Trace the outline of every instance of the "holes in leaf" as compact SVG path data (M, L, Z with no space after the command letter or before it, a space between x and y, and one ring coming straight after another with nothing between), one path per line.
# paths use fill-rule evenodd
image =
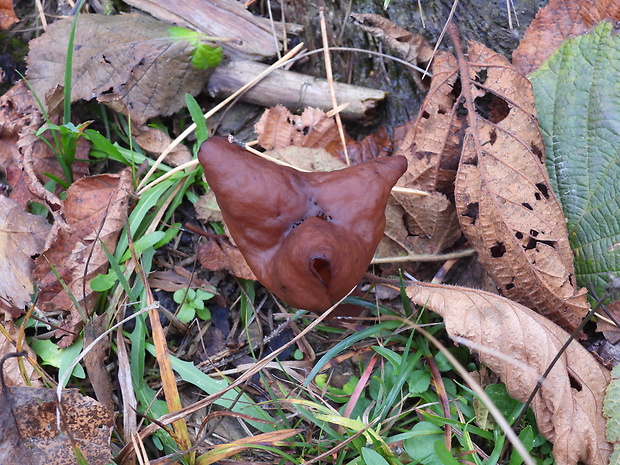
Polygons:
M432 152L426 151L416 151L413 155L417 158L415 159L421 160L425 158L429 161L433 155L436 155Z
M544 156L543 152L540 147L539 148L536 144L532 143L531 148L532 152L537 156L541 164L544 163Z
M457 79L452 87L452 89L451 93L453 96L455 100L461 96L462 91L462 87L461 80Z
M489 144L494 145L497 139L497 133L495 129L493 129L490 134Z
M490 248L491 256L494 258L499 258L503 257L506 251L504 244L500 242Z
M475 81L481 84L483 84L486 82L488 75L487 70L488 69L484 68L482 69L476 73L476 76Z
M569 372L568 375L571 388L575 389L577 392L581 392L583 388L583 387L580 381L576 378Z
M526 208L531 211L533 210L533 207L528 203L522 203L522 206Z
M539 243L544 244L553 248L556 248L557 243L556 241L538 240L534 238L536 237L530 237L528 240L527 244L526 244L522 247L526 250L528 250L535 249ZM537 236L538 232L531 230L532 233L532 231L536 233Z
M437 112L439 115L443 115L447 113L445 109L441 107L437 110Z
M510 283L505 286L505 290L507 290L507 291L512 289L516 286L512 283Z
M539 234L539 232L535 230L531 229L530 232L530 236L534 237L534 238L538 236Z
M312 273L316 275L321 281L325 286L328 286L331 280L331 272L330 265L329 261L324 258L320 257L316 257L312 259L310 266Z
M466 212L462 215L469 217L473 219L477 219L479 214L479 203L477 202L472 202L467 205L467 207Z
M426 111L423 111L421 115L422 118L424 119L428 119L430 118L430 114Z
M465 159L463 159L463 164L467 165L478 166L478 157L479 156L475 155L471 158Z
M523 233L520 232L516 232L515 237L520 240L523 239L524 236Z
M480 115L493 123L498 123L505 119L509 114L511 109L507 102L491 93L487 92L484 96L475 99L475 103L477 111Z
M545 198L545 199L549 199L549 194L548 189L546 185L542 183L538 183L537 182L536 187ZM537 192L535 195L537 200L540 200L540 197Z

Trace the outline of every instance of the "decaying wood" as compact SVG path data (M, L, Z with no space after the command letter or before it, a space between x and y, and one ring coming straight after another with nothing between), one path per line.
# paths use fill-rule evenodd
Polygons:
M243 6L243 2L232 0L186 0L182 2L170 2L166 0L129 0L127 3L146 12L159 19L213 36L230 39L232 41L222 44L226 55L235 57L239 59L254 59L259 60L275 56L282 49L283 27L281 23L270 24L269 19L254 15ZM299 25L287 23L285 26L287 34L299 34L303 28Z
M285 106L293 111L309 107L319 108L326 112L332 109L327 80L284 70L276 70L240 97L242 101L268 107L280 104ZM250 61L234 61L218 67L210 78L207 88L211 96L225 97L231 94L266 69L267 65ZM350 104L340 112L342 118L349 120L360 120L369 119L372 111L381 100L385 99L388 94L384 91L340 83L334 83L338 104Z

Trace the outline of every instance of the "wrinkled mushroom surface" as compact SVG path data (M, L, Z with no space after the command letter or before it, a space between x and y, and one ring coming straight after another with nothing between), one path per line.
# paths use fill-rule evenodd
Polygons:
M262 284L290 306L319 313L324 312L359 283L371 260L385 229L385 208L391 189L407 167L407 160L401 156L381 158L336 171L306 173L265 160L229 143L226 138L212 137L202 144L199 153L199 160L204 169L207 182L214 192L229 230L251 269Z

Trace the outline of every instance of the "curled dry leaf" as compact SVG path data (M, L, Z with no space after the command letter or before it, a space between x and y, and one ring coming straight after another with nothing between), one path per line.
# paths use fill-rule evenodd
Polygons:
M31 301L31 295L34 291L31 275L34 265L32 257L41 253L51 227L45 218L27 213L19 204L12 200L0 195L0 310L7 312L10 318L17 318L22 314L25 308Z
M423 283L417 283L407 287L407 295L417 304L438 312L444 319L449 335L463 337L486 349L479 352L481 362L488 366L499 375L513 398L525 403L540 378L569 336L566 332L542 316L523 306L496 295L472 289ZM554 443L553 453L558 465L575 465L579 463L591 465L606 465L612 446L605 440L605 420L602 413L604 393L610 379L609 372L604 368L580 345L575 340L569 346L547 378L532 404L539 430L548 439Z
M574 1L558 0L550 0L548 4L540 10L526 31L518 47L513 51L513 63L523 74L528 74L537 69L544 61L548 59L564 40L584 33L604 19L620 20L620 0L578 0Z
M319 313L325 311L357 285L367 268L383 233L385 222L384 210L391 188L406 169L405 157L382 158L337 171L325 173L306 173L272 163L252 155L222 138L210 138L200 147L199 158L209 184L215 193L225 221L237 245L260 282L289 305Z
M463 93L467 103L469 125L465 139L455 187L455 197L459 219L464 233L476 250L480 261L499 286L504 295L548 317L568 331L574 331L588 311L585 290L575 291L573 256L568 240L565 217L552 189L545 166L544 144L539 130L530 82L501 56L478 43L470 42L467 63L463 57L462 69L468 74L461 77Z
M50 266L54 266L61 279L71 292L85 312L92 311L96 294L90 289L90 281L99 274L107 272L108 261L101 245L102 241L110 250L114 250L119 233L127 219L128 198L132 190L131 170L127 168L119 174L106 174L85 178L75 182L67 191L67 197L63 204L64 213L71 228L70 231L60 231L54 243L36 261L36 267L33 274L40 290L38 304L45 312L57 309L70 310L70 317L64 327L70 334L59 330L59 336L65 336L59 345L66 347L72 343L82 324L82 317L61 285Z

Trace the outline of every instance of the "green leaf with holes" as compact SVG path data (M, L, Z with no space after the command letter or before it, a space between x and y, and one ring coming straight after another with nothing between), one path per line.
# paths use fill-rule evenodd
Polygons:
M547 156L547 166L554 189L561 203L566 217L570 242L575 255L575 269L578 286L594 287L599 297L603 294L611 273L620 274L620 37L611 22L603 21L588 34L565 41L549 60L531 75L540 125L545 141Z

